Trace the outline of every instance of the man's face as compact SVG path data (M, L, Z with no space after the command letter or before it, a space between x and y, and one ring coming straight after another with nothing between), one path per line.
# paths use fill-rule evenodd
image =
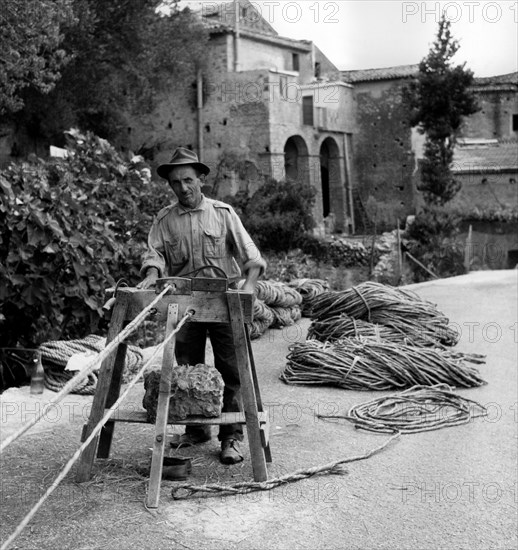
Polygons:
M179 166L173 168L168 175L169 184L182 206L192 209L198 206L202 199L201 186L202 188L202 182L199 178L195 169L191 166Z

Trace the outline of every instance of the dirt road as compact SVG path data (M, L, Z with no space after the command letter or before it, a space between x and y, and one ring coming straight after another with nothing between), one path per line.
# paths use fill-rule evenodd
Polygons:
M143 507L147 479L140 473L149 463L153 426L117 425L111 459L96 462L94 478L90 482L77 486L70 475L20 536L15 547L26 549L176 549L397 549L505 549L517 547L517 316L517 271L480 272L412 287L419 295L436 303L463 332L458 350L487 354L487 364L479 368L488 385L458 392L489 407L490 416L459 427L405 436L371 459L347 465L348 475L315 477L263 493L173 501L170 497L172 482L163 482L159 513L152 514ZM309 322L304 319L300 325L284 331L271 331L253 344L262 393L270 414L273 463L268 470L271 477L359 454L380 445L387 436L356 431L346 422L323 422L315 417L315 412L346 412L351 406L382 394L285 385L278 380L290 342L304 337ZM3 542L77 448L81 426L87 418L91 398L71 395L51 415L10 448L1 459L1 538ZM222 466L217 461L218 445L215 440L182 455L195 457L191 482L219 481L225 483L253 479L249 460L237 466ZM2 395L1 438L5 437L54 394L46 391L41 398L30 397L26 389L10 390ZM139 384L126 406L139 408L144 386Z

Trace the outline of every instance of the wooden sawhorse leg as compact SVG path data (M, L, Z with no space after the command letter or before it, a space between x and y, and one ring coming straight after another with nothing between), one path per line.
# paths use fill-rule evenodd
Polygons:
M118 397L120 392L121 379L126 355L126 344L119 344L116 353L112 353L102 362L97 386L88 422L84 427L81 440L85 441L90 435L95 427L104 416L106 407L111 407ZM108 422L100 433L83 452L80 457L76 474L76 482L85 482L91 478L91 471L99 443L99 456L106 459L109 455L113 431L113 422ZM113 341L121 331L125 323L127 308L127 300L123 298L116 302L107 336L107 343Z
M268 477L266 465L266 458L262 440L257 397L258 393L257 380L254 380L249 361L249 351L243 315L239 293L230 291L226 293L228 305L229 317L232 329L240 380L243 404L254 477L254 481L266 481Z
M171 391L171 384L174 362L174 357L176 338L174 335L164 348L157 406L157 413L155 425L155 436L152 455L147 498L147 508L158 508L158 504L160 495L160 485L161 481L166 440L166 433L168 421L169 407L169 403ZM178 322L178 304L169 304L168 309L165 338L176 328Z
M244 328L251 371L258 411L260 413L264 413L264 409L261 396L257 375L249 331L248 325L245 324ZM265 455L266 462L271 464L272 458L269 443L269 427L268 414L263 415L266 419L266 423L260 427L261 440Z

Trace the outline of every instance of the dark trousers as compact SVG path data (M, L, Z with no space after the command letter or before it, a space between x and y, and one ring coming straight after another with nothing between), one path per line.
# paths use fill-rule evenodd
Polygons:
M230 324L190 322L184 325L177 335L175 353L177 363L193 365L200 363L205 363L206 338L208 333L213 349L215 362L215 368L221 373L224 383L223 403L222 412L236 412L241 410L240 380L231 328ZM233 438L243 441L243 430L240 424L220 425L218 439L221 441L227 438ZM186 432L195 435L202 435L210 430L211 427L186 425Z

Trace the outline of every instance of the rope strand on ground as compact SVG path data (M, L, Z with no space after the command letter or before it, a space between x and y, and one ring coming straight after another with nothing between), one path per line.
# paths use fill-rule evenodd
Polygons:
M230 485L214 484L194 485L186 483L179 484L174 487L172 491L173 498L177 500L189 497L193 494L197 493L218 494L242 494L257 491L271 490L277 486L307 478L319 474L342 474L346 472L339 466L347 463L367 459L385 449L394 439L398 438L400 434L398 432L385 441L382 445L371 450L364 454L335 461L319 466L311 468L300 469L280 477L260 482L241 482ZM182 490L186 491L186 495L180 495Z

